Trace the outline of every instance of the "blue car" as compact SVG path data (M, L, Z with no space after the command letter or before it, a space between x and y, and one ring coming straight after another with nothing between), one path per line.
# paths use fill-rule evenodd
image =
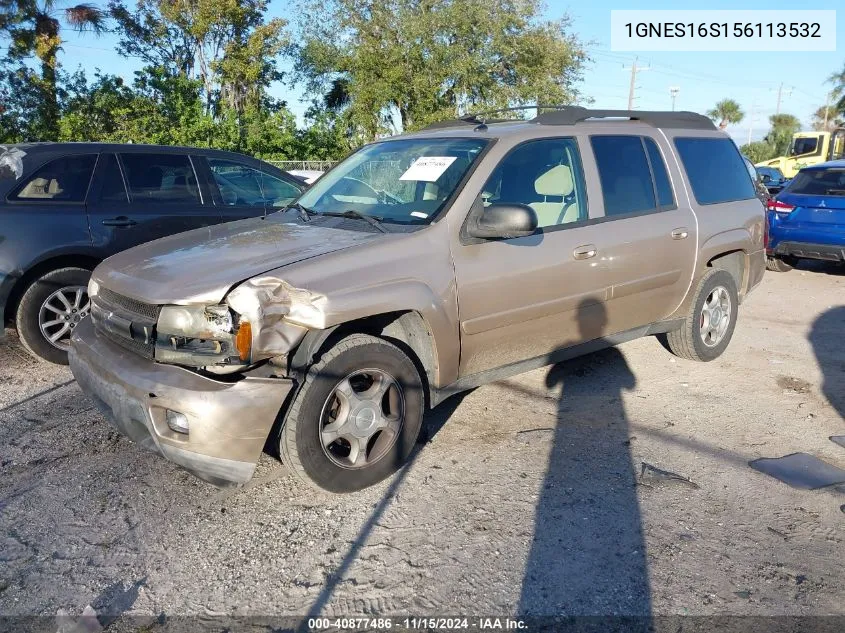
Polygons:
M776 272L785 272L792 269L799 259L815 259L845 263L845 160L837 160L803 168L776 197L767 204L768 227L767 258L767 269Z

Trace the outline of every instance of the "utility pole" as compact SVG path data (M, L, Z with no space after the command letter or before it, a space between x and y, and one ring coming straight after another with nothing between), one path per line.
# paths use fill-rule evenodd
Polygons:
M828 118L830 106L830 101L831 93L827 93L826 98L824 109L824 125L822 131L828 131Z
M680 87L674 86L669 88L670 96L671 96L672 110L674 113L675 109L676 98L680 91Z
M649 67L641 67L637 66L638 56L633 62L630 69L631 73L628 102L628 110L633 110L633 106L636 83L636 76L638 72L649 70ZM623 66L624 71L628 69Z
M750 144L752 140L752 136L753 126L756 120L757 108L756 102L752 104L751 112L749 119L749 123L747 143Z
M777 94L776 115L780 114L780 111L782 100L784 84L781 82L778 88ZM791 96L793 90L790 88L785 96Z

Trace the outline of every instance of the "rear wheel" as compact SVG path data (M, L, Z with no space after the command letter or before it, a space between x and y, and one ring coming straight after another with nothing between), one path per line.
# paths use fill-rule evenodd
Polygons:
M797 259L793 257L785 257L767 256L766 263L766 269L773 272L787 272L792 270L797 264Z
M680 357L703 362L714 360L723 353L730 341L736 325L738 302L736 285L732 276L724 270L711 269L700 280L692 307L681 328L666 335L665 342L671 352Z
M16 317L16 326L20 340L26 350L35 357L54 363L66 365L71 334L80 321L87 316L90 310L90 304L87 293L87 286L91 272L82 268L70 267L48 272L36 280L26 289L18 305Z
M373 336L356 334L343 339L328 351L308 371L302 386L291 404L280 433L279 446L282 459L296 475L317 488L336 493L353 492L377 483L399 469L415 445L423 421L424 397L420 376L412 360L395 345Z

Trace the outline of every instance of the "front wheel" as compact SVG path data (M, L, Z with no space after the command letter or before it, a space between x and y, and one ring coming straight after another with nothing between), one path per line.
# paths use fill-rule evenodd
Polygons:
M343 339L325 353L319 361L308 370L304 381L292 403L280 432L279 445L281 458L296 475L315 487L334 493L353 492L377 483L398 470L413 449L422 425L425 401L420 375L411 359L395 345L374 336L355 334Z
M730 341L736 325L738 304L736 284L732 276L724 270L711 269L700 280L692 307L681 328L666 335L665 342L672 353L685 359L705 362L713 360L723 353Z
M766 263L766 269L773 272L788 272L792 270L797 263L796 257L787 257L783 258L771 256L767 256Z

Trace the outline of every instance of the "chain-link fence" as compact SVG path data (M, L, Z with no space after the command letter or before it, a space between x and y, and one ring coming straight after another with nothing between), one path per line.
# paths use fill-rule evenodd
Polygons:
M339 161L323 160L312 160L290 161L268 160L269 163L285 171L298 170L320 171L325 172L332 168Z

